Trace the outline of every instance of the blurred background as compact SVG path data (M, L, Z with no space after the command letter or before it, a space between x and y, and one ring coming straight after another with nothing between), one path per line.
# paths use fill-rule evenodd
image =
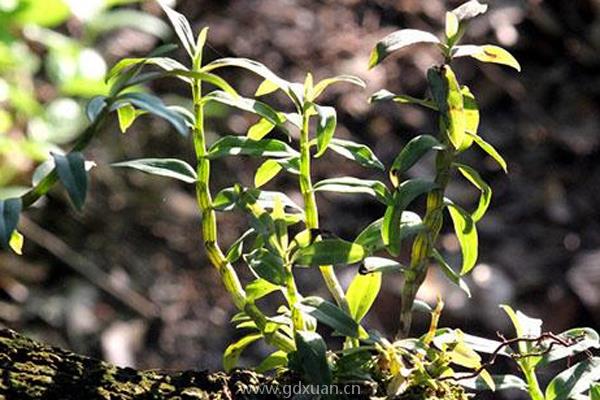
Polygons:
M523 72L463 59L454 64L460 78L477 96L483 117L479 133L504 155L510 167L507 176L488 157L474 149L463 160L480 170L495 191L490 211L479 224L480 264L467 279L474 294L470 301L433 268L419 297L432 303L440 292L447 302L441 323L493 338L497 330L511 336L513 330L497 305L503 302L545 321L544 330L559 332L578 325L600 328L600 173L599 155L600 47L600 1L490 0L488 14L473 21L463 42L502 44L521 61ZM237 334L228 322L235 310L202 252L193 189L175 181L107 167L110 162L152 156L194 159L190 142L178 136L167 124L144 116L123 136L114 120L86 151L87 158L96 161L88 201L82 213L74 212L61 188L57 188L21 221L20 230L26 237L23 256L0 252L0 324L42 340L119 364L145 368L180 369L220 369L222 351ZM338 135L368 144L387 166L410 138L436 129L434 114L412 106L367 103L368 95L384 87L394 92L422 96L426 88L425 69L441 60L428 46L408 48L370 72L366 67L370 50L377 40L401 26L443 32L444 11L461 2L433 0L339 0L335 1L279 0L180 1L175 6L191 20L194 31L210 25L207 59L236 55L259 60L288 80L302 80L308 70L318 79L342 73L356 74L369 84L365 91L341 84L329 92L323 102L338 106ZM159 44L176 41L157 4L146 0L0 0L0 196L9 197L29 186L34 168L48 157L48 152L67 145L85 128L84 107L90 96L107 92L103 79L106 70L121 57L146 54ZM384 211L380 205L360 196L318 196L323 227L349 240ZM367 319L370 326L390 336L396 331L401 276L387 275L382 294ZM213 190L228 186L236 179L250 186L257 160L225 159L214 164ZM227 109L213 108L209 124L211 140L224 133L243 134L256 119ZM385 175L362 169L332 154L316 161L314 177L354 175L385 180ZM247 222L242 215L220 215L221 243L226 246L245 230ZM186 87L170 79L152 86L169 103L187 104ZM449 188L449 197L466 206L475 204L478 193L458 175ZM225 74L243 94L251 95L260 82L250 74L230 70ZM299 271L301 290L326 296L317 272ZM439 241L455 266L460 261L457 241L447 230ZM285 188L293 199L301 198L294 182L283 175L268 185ZM259 345L250 348L241 361L250 366L269 350ZM410 170L414 176L432 175L430 159ZM340 279L348 284L357 268L340 269ZM425 330L426 318L418 319L414 332ZM183 50L173 56L187 63Z

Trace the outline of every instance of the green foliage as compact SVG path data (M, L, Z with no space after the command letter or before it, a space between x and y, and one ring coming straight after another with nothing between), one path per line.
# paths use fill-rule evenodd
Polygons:
M506 161L478 133L480 117L475 95L458 80L451 66L454 57L468 56L478 60L521 68L511 55L497 46L458 45L470 19L486 11L488 7L472 0L447 13L444 38L413 29L398 30L376 44L368 65L373 68L395 51L420 42L437 45L445 62L428 70L429 96L422 99L381 90L370 97L372 101L391 100L398 104L415 104L436 112L440 132L416 136L397 154L388 171L391 186L380 180L348 176L327 178L312 184L312 163L333 153L354 161L364 167L381 171L387 169L367 145L336 137L337 109L316 101L330 85L344 83L365 87L361 79L346 74L315 82L309 73L302 83L285 80L257 61L241 58L222 58L203 64L203 53L208 31L205 27L196 39L186 18L159 1L190 60L185 64L164 56L171 47L159 48L147 57L121 60L107 74L108 87L90 100L86 112L91 124L78 138L71 152L64 155L54 154L54 163L45 163L37 170L32 188L21 197L0 201L0 237L2 245L20 253L22 238L16 230L21 209L30 206L60 180L78 210L83 206L88 184L86 161L81 153L111 112L115 112L121 132L127 131L141 114L151 114L167 121L178 134L185 135L192 129L195 166L178 159L143 158L111 164L194 184L206 253L239 311L231 320L244 335L226 348L222 363L227 371L236 366L244 349L260 339L277 349L257 366L260 371L286 367L298 372L308 383L325 384L346 379L371 379L386 389L387 396L417 396L467 398L459 383L472 390L514 388L528 391L534 400L544 399L535 376L535 368L600 346L597 332L579 327L555 337L541 332L541 321L504 307L514 324L517 337L510 342L478 338L453 329L437 329L443 303L440 298L435 309L414 299L432 261L437 264L448 279L471 296L463 277L476 267L478 252L477 224L484 216L491 202L492 190L475 169L461 162L462 155L475 143L507 171ZM322 192L369 195L384 205L386 211L351 240L338 239L335 233L320 229L318 198ZM375 302L385 275L404 274L398 338L393 343L360 325ZM265 158L254 173L254 187L245 187L239 182L213 193L210 182L212 161L233 155ZM211 143L205 132L205 106L215 102L252 114L256 119L244 136L224 135ZM545 399L561 399L584 393L598 377L598 358L588 358L555 377L546 390ZM253 97L280 91L287 96L295 112L282 111L260 100L240 96L218 73L222 68L236 68L257 75L262 80ZM165 77L176 77L187 85L192 99L190 107L168 106L158 97L134 90L136 86ZM224 252L218 238L217 212L242 212L250 222L250 227ZM443 196L456 170L482 193L473 213ZM297 267L318 267L333 301L300 294L294 277ZM446 207L463 256L458 274L437 248L437 237L446 224L443 211ZM264 189L277 175L286 173L297 183L303 202L300 207L285 193ZM487 371L497 356L514 357L525 377L492 375ZM434 179L405 178L407 171L435 151ZM431 314L430 329L422 336L410 337L411 317L416 308ZM338 351L328 351L325 340L316 331L321 324L333 329L333 337L344 337L344 346ZM339 282L334 268L361 264L346 291ZM268 315L256 303L279 292L279 307ZM407 241L412 244L408 264L399 261ZM410 210L423 196L426 210L420 215ZM248 281L241 280L236 271L246 267L254 276ZM288 135L288 142L269 137L274 130ZM218 89L204 94L204 82ZM493 355L487 364L480 353ZM597 396L597 387L591 386L591 397ZM391 258L379 256L385 250Z

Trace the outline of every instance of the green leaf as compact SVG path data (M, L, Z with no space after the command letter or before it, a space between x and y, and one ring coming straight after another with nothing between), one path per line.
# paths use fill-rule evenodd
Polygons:
M446 12L445 25L445 33L448 43L452 43L459 31L459 20L456 14L450 12Z
M258 141L252 140L245 137L235 136L225 136L213 144L210 148L208 154L208 158L213 159L234 155L240 155L257 156L278 158L293 157L297 156L298 152L293 149L285 143L279 140L273 139L262 139Z
M222 58L211 62L203 67L202 70L206 72L225 67L239 67L250 71L260 76L269 82L267 89L271 90L275 87L279 88L290 97L290 98L300 110L302 106L302 100L299 96L299 93L293 89L291 83L279 77L263 64L251 59L241 58ZM264 95L268 93L265 88L261 84L261 92L257 92L256 96Z
M264 248L260 248L248 254L244 255L244 259L248 265L258 278L261 278L275 285L281 286L285 286L286 280L284 261L278 256Z
M385 248L381 231L383 224L383 218L382 218L375 221L365 228L357 237L354 242L357 244L362 245L367 251L369 255ZM400 231L400 240L403 240L421 231L425 228L419 215L413 212L405 211L401 214Z
M121 132L125 133L129 127L133 124L137 116L135 108L130 104L125 104L120 107L117 110L118 119Z
M301 371L305 380L310 383L315 384L330 384L332 381L332 376L327 357L327 347L325 342L318 333L299 330L295 332L295 339L297 351L290 355L290 366L293 366L295 370Z
M460 275L453 270L451 266L447 263L437 249L433 248L432 251L432 257L436 260L442 271L450 281L457 285L470 299L471 293L469 288L466 282L462 279Z
M543 366L555 361L565 358L574 356L587 350L592 348L596 349L600 348L600 338L597 332L590 328L574 328L557 335L567 343L571 342L574 344L568 346L554 345L551 350L545 353L542 357L539 366Z
M256 90L254 96L259 97L264 96L274 92L280 89L280 87L276 84L268 80L264 80L259 86Z
M419 99L411 96L405 95L397 95L385 89L381 89L375 93L369 98L369 102L387 101L390 100L400 104L417 104L432 110L437 111L438 109L434 102L428 99Z
M541 335L542 327L542 322L540 319L532 318L519 311L515 312L509 305L500 305L500 308L504 310L511 320L515 329L516 335L518 337L537 337ZM526 357L518 361L524 370L531 369L538 363L541 361L541 357ZM535 351L535 343L522 342L518 342L518 349L520 354L527 354Z
M371 308L381 288L381 272L374 272L367 275L360 274L356 274L346 292L346 297L351 315L358 324L361 321Z
M323 155L327 149L334 135L337 123L337 114L335 108L322 106L314 105L318 116L318 122L316 130L317 144L317 152L314 157L319 157Z
M314 192L323 191L343 193L364 193L372 196L384 204L387 204L391 196L385 184L379 181L373 180L366 180L353 177L339 177L337 178L331 178L320 181L314 185Z
M382 170L385 169L383 165L366 145L359 144L348 140L333 138L330 143L329 148L340 155L344 157L357 162L364 167L374 168Z
M20 198L9 198L11 199L0 200L0 245L5 249L9 249L13 233L17 227L22 207L22 202Z
M250 112L260 116L265 119L273 125L280 125L285 122L285 118L268 105L259 101L238 96L233 96L225 92L219 91L214 91L203 97L203 101L207 102L209 101L213 101L234 107L244 111Z
M222 78L214 74L209 73L201 71L178 70L174 70L167 73L170 75L179 77L195 79L200 81L209 83L220 89L222 92L226 93L231 96L235 97L239 97L239 95L235 89L226 81Z
M132 168L149 174L167 177L180 180L187 183L195 183L197 180L197 176L196 172L189 164L182 160L169 158L150 158L146 159L139 159L120 162L111 164L114 167L121 167Z
M338 239L327 239L315 242L304 248L299 249L295 254L293 258L294 262L299 265L314 266L345 264L351 264L359 262L365 258L366 254L365 249L361 246L354 243Z
M274 178L283 168L277 160L269 159L259 166L255 174L254 179L254 187L258 188L264 185Z
M420 135L410 140L394 160L390 169L390 177L395 177L391 180L397 184L397 177L407 171L430 150L435 150L439 151L445 149L445 146L440 143L436 138L430 135Z
M391 255L398 256L400 252L401 242L401 222L403 213L407 206L416 198L435 189L438 186L433 182L418 179L403 181L393 194L392 201L387 208L384 217L381 232L384 243Z
M24 243L24 237L21 233L16 230L14 230L12 234L10 239L9 246L17 255L23 255L22 250Z
M226 259L231 263L235 262L242 256L244 245L244 241L249 237L257 233L252 227L246 231L231 245L226 254Z
M468 273L472 270L476 263L478 255L478 236L474 221L467 212L453 203L448 203L447 207L454 225L454 229L461 248L462 260L461 275L464 275Z
M273 292L281 289L281 286L276 285L266 280L261 278L257 278L246 285L245 289L248 301L254 301L259 299Z
M201 65L202 55L203 57L203 52L207 39L209 28L208 26L202 28L198 36L196 41L195 52L193 59L193 64Z
M356 321L349 315L337 306L317 296L311 296L302 299L300 305L303 311L315 318L320 322L330 327L344 336L356 338L363 336L361 332L360 327Z
M260 120L249 128L246 136L250 139L255 140L259 140L263 138L272 131L275 126L276 125L265 118L261 118Z
M72 202L76 209L81 210L85 201L88 185L88 179L85 166L85 161L83 156L79 151L65 155L67 156L54 153L52 155L54 159L56 171L62 183L66 189Z
M526 382L518 376L512 375L492 375L492 377L496 391L511 390L518 390L524 392L528 392L528 386ZM475 378L461 379L459 382L461 386L477 391L481 391L490 390L489 386L480 375Z
M592 384L590 388L590 400L600 400L600 384Z
M188 69L181 63L169 57L145 57L141 58L126 58L121 60L113 66L107 74L104 80L108 81L121 74L126 70L134 66L138 66L142 67L148 65L153 65L167 72L179 70L183 71ZM189 79L183 79L187 81Z
M86 107L86 114L90 122L96 121L96 119L104 109L107 105L106 96L96 96L91 99L88 103Z
M466 117L464 111L464 101L460 86L452 69L447 65L442 68L443 77L444 78L448 90L446 94L447 109L443 116L447 128L448 136L451 142L456 149L460 149L465 138L466 124Z
M423 43L427 43L440 44L439 39L431 33L419 30L411 29L402 29L390 34L377 43L370 56L368 65L370 69L377 65L390 54L395 51L414 44Z
M480 116L478 106L475 97L467 86L463 86L461 90L463 97L464 108L465 124L465 129L467 134L464 138L459 151L463 151L467 149L472 145L473 139L469 132L476 135L477 134L480 120Z
M470 0L456 8L451 11L458 19L460 21L471 19L487 11L488 5L480 3L476 0Z
M406 266L394 260L389 259L380 257L366 257L358 271L362 274L384 273L391 272L403 272L406 268ZM379 234L380 238L382 236Z
M237 341L229 345L226 349L223 356L223 366L225 371L228 372L236 366L242 353L249 345L263 337L262 333L257 333L255 334L251 334L243 337Z
M366 88L365 82L361 79L355 76L349 75L340 75L331 78L327 78L320 81L315 85L312 92L311 101L315 100L330 86L334 84L344 82L353 84L362 88Z
M500 64L512 67L513 68L520 72L521 71L521 67L519 63L507 50L495 45L461 45L453 48L452 53L453 58L469 56L483 62Z
M491 157L498 163L503 170L507 173L507 163L494 147L479 136L467 132L467 135L471 136L474 142Z
M195 42L191 27L187 19L181 14L171 8L162 0L157 1L169 19L181 43L191 58L193 59L196 53L196 42Z
M582 361L570 368L562 372L553 379L546 388L545 395L545 400L567 400L578 394L582 393L590 388L590 385L595 381L600 380L600 357L592 357Z
M477 188L481 191L478 207L476 209L471 215L474 223L478 222L485 215L490 203L492 195L492 189L481 177L478 172L469 166L463 164L455 163L454 165L458 168L459 172Z
M172 125L181 135L186 136L188 132L188 129L185 118L180 114L170 109L163 103L161 99L155 96L144 93L127 93L118 97L117 101L113 105L112 109L117 109L122 106L122 104L130 103L136 107L164 119Z
M264 359L261 362L256 368L256 372L262 374L275 369L280 368L287 366L288 362L288 357L286 352L279 350L272 353Z

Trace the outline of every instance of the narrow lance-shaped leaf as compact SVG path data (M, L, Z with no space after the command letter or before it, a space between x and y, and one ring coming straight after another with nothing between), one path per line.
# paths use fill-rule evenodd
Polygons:
M458 239L461 248L462 258L461 276L470 272L476 263L478 255L478 236L474 221L467 212L453 203L448 203L447 207L453 222L455 233Z
M437 111L438 109L434 102L428 99L419 99L411 96L405 95L397 95L385 89L381 89L375 93L369 98L369 102L387 101L390 100L400 104L417 104L432 110Z
M219 91L215 91L203 97L203 101L207 102L210 101L214 101L237 108L241 110L253 113L260 116L275 126L285 122L285 118L268 105L262 102L252 99L245 98L238 96L233 96L225 92Z
M90 122L96 121L96 119L104 109L107 104L106 100L106 96L96 96L91 99L88 103L86 107L86 114Z
M225 371L227 372L234 368L237 364L242 353L249 345L263 337L263 335L259 333L245 336L228 346L225 351L223 357L223 366Z
M384 170L384 166L374 154L371 149L365 145L360 144L347 140L333 138L330 143L329 148L343 157L353 160L365 167L374 168Z
M317 296L305 297L301 302L301 306L303 311L317 319L320 322L332 328L337 332L348 337L358 338L359 336L363 336L359 325L351 316L335 305Z
M315 105L318 117L318 122L316 130L317 144L317 152L314 157L319 157L325 153L334 135L337 123L337 114L335 108L323 106Z
M368 194L374 197L384 204L387 204L391 197L390 193L384 183L374 180L366 180L353 177L340 177L336 178L331 178L320 181L314 185L314 191L323 191L345 193L363 193Z
M197 179L197 175L196 172L189 164L182 160L169 158L150 158L146 159L138 159L110 164L114 167L121 167L132 168L149 174L162 176L180 180L187 183L195 183Z
M477 135L480 120L480 116L478 106L475 97L467 86L463 86L461 90L463 97L466 134L459 149L461 152L467 149L472 145L473 139L471 134Z
M130 103L139 108L164 119L172 125L181 135L186 136L188 132L188 130L185 118L177 112L170 109L163 103L161 99L155 96L144 93L127 93L118 97L116 102L113 105L112 109L116 109L120 107L124 104Z
M244 256L244 258L248 265L256 275L258 277L278 286L284 286L286 282L285 279L285 267L282 259L264 248L260 248Z
M377 65L390 54L395 51L414 44L421 43L428 43L439 44L440 42L438 38L431 33L419 30L411 29L403 29L390 34L377 43L374 49L372 50L369 61L369 68L372 68Z
M52 154L55 164L56 171L72 202L76 209L81 210L85 201L88 185L88 179L85 166L85 160L82 154L78 152L74 152L66 155Z
M588 390L593 382L600 380L600 357L591 357L583 360L572 367L562 372L553 379L546 388L545 395L545 400L567 400Z
M0 243L4 249L8 249L11 241L12 235L17 226L22 207L22 202L20 198L10 198L12 199L0 200Z
M250 228L245 232L233 243L231 245L226 254L226 258L230 263L234 263L242 256L244 245L245 240L256 233L254 229Z
M366 275L360 274L356 274L349 287L346 293L346 297L350 311L350 313L354 320L359 323L367 313L376 299L381 287L381 272L376 272Z
M274 284L262 278L258 278L246 285L245 289L247 297L249 301L254 301L259 299L275 291L283 289L282 287Z
M133 124L137 115L135 108L130 104L125 104L117 109L118 120L120 129L122 133L125 133L129 127Z
M364 275L369 274L377 273L400 272L404 271L406 268L406 266L394 260L381 257L366 257L361 265L359 269L359 273ZM378 232L378 233L380 237L380 233Z
M451 142L457 150L461 147L465 137L466 125L466 120L464 112L464 101L460 86L457 81L455 74L450 67L446 65L443 68L442 72L448 89L446 101L448 106L447 113L445 117L446 127L448 131L448 135Z
M467 135L471 136L474 142L491 157L492 157L504 171L507 174L507 164L503 157L502 157L494 147L479 136L467 132Z
M272 353L260 362L260 363L256 368L256 372L263 374L274 369L287 366L288 362L288 356L286 352L279 350Z
M477 171L467 165L455 163L458 168L459 172L477 188L481 191L478 207L476 209L471 215L472 218L475 223L479 221L485 215L490 203L492 195L492 189L481 177Z
M299 265L314 266L344 264L351 264L359 262L366 256L365 249L361 246L354 243L338 239L327 239L315 242L308 246L300 249L294 254L293 259L295 263Z
M568 346L556 345L542 356L539 366L543 366L555 361L569 357L571 357L590 349L596 349L600 348L600 336L596 331L590 328L574 328L557 335L566 342L572 344Z
M311 98L308 100L312 101L316 100L328 87L334 84L344 82L348 83L353 84L362 88L365 88L366 86L365 82L361 79L355 76L351 75L340 75L331 78L327 78L320 81L315 85L313 89Z
M600 384L595 383L597 384L592 384L590 388L590 400L600 400Z
M521 67L519 63L507 50L495 45L461 45L453 48L452 55L455 58L468 56L483 62L500 64L509 66L520 72L521 71Z
M277 160L269 159L259 166L254 176L254 187L258 188L264 185L274 178L283 168Z
M135 66L139 66L152 65L158 67L164 71L168 72L176 70L187 70L187 67L174 59L167 57L145 57L141 58L126 58L121 60L110 69L106 76L105 80L108 81L121 74L125 70Z
M398 176L404 173L409 169L426 154L429 150L442 150L446 147L440 143L436 138L430 135L420 135L410 140L394 160L390 169L390 178L395 187L398 185Z
M382 229L384 218L380 218L369 225L359 234L355 240L355 243L362 245L367 251L370 254L385 248L382 235ZM399 237L401 241L422 231L425 227L422 223L421 217L416 213L408 211L404 211L401 216Z
M438 186L433 182L418 179L405 181L401 184L394 193L392 201L388 206L385 213L381 231L384 244L386 245L390 254L396 256L400 254L401 238L401 225L402 215L407 206L416 198L435 189Z
M195 79L212 84L214 86L233 97L239 97L237 91L226 81L222 78L217 75L210 73L202 71L176 70L168 72L169 75L176 76L182 78L188 78Z
M528 384L521 378L514 375L491 375L496 391L512 390L518 390L524 392L528 392ZM490 390L489 384L485 382L483 378L479 376L468 379L460 379L460 385L473 390L480 391Z
M467 284L458 273L456 273L448 263L444 259L437 249L434 248L432 251L432 256L437 262L440 268L449 280L455 284L470 298L471 294L470 290Z
M195 57L196 51L196 45L190 24L184 16L171 8L162 0L158 0L159 4L169 19L181 43L191 58Z
M470 0L459 6L451 11L460 21L471 19L487 11L488 5L480 3L476 0Z
M263 138L272 131L276 124L270 121L266 118L261 118L260 120L249 128L246 136L250 139L255 140L259 140Z
M24 243L24 237L21 233L16 230L14 230L11 236L11 238L9 243L9 247L13 250L15 254L19 255L23 254L22 250Z
M208 158L214 159L226 156L239 155L259 156L276 158L295 157L299 153L285 143L279 140L273 139L262 139L258 141L252 140L245 137L235 136L225 136L213 144L210 148L208 154Z

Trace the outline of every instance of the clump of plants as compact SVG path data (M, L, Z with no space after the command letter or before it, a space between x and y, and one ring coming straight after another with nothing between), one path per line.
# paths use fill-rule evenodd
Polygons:
M262 339L275 350L256 367L258 371L294 371L306 383L321 385L371 381L377 388L377 395L408 399L465 399L471 391L515 389L528 393L532 399L600 398L600 358L591 356L590 349L600 347L598 333L588 328L576 328L558 335L542 331L541 322L503 305L516 330L515 337L492 340L473 336L456 329L437 326L444 305L441 297L433 308L415 299L429 267L438 266L453 283L469 294L464 278L476 265L478 250L477 223L485 216L493 191L474 168L462 162L464 152L481 149L507 171L506 161L478 132L480 117L475 95L458 80L452 68L453 59L465 57L520 69L519 63L506 50L494 45L459 44L470 20L485 12L488 6L472 0L447 13L443 38L427 32L403 28L377 42L368 65L374 68L391 53L416 43L428 43L438 48L443 62L427 70L428 97L416 98L381 90L370 97L371 102L386 100L425 107L437 115L439 132L417 136L408 142L387 169L366 145L336 138L337 109L320 101L321 96L332 84L366 85L357 77L344 75L318 80L308 73L303 82L288 82L257 61L241 58L223 58L207 62L202 57L209 29L205 28L195 37L185 17L161 3L189 59L187 65L165 56L172 46L162 47L147 57L120 60L109 72L110 94L93 98L86 110L91 123L67 155L56 154L37 174L36 183L25 195L0 202L0 238L3 246L19 251L23 239L16 229L20 213L61 181L76 209L84 206L88 183L86 161L82 151L115 112L124 133L138 117L149 113L167 120L182 137L191 133L196 157L195 166L178 159L150 158L117 162L112 165L176 179L195 186L198 209L201 214L201 233L207 256L239 311L231 320L245 335L225 349L223 360L226 371L235 367L244 348ZM321 228L316 193L327 191L371 196L385 205L385 213L362 230L353 240L345 240ZM399 328L395 339L387 339L361 323L373 304L387 274L403 274L398 320ZM254 114L258 117L245 136L225 135L209 144L205 132L205 107L216 102ZM312 181L312 164L329 151L376 171L387 171L389 183L346 176ZM260 157L263 161L254 174L254 186L248 187L235 182L229 187L213 190L211 183L213 161L225 157ZM140 85L161 78L178 78L190 86L191 109L165 105L158 97L136 90ZM218 212L240 212L248 217L249 228L226 250L218 239ZM296 268L318 268L332 300L299 293L295 278ZM462 264L457 273L436 246L439 233L446 223L451 223L461 248ZM264 79L252 97L241 96L218 72L233 68L244 70ZM482 193L472 211L446 197L447 184L457 177L466 179ZM554 378L543 392L538 382L535 369L554 361L584 353L586 357ZM297 204L283 192L267 189L273 177L285 173L295 177L304 202ZM406 172L430 152L435 152L434 179L406 179ZM524 376L493 375L490 371L498 357L513 358ZM420 335L410 331L414 309L425 309L431 316L430 328ZM356 264L361 266L346 290L337 280L335 269ZM278 90L289 98L289 107L280 111L260 99ZM322 324L333 330L333 336L344 338L341 348L330 349L317 329ZM264 313L259 303L271 302L283 299L274 315ZM411 243L410 262L406 265L398 261L405 243ZM243 283L236 271L248 267L255 279ZM410 210L422 198L427 206L422 216Z

